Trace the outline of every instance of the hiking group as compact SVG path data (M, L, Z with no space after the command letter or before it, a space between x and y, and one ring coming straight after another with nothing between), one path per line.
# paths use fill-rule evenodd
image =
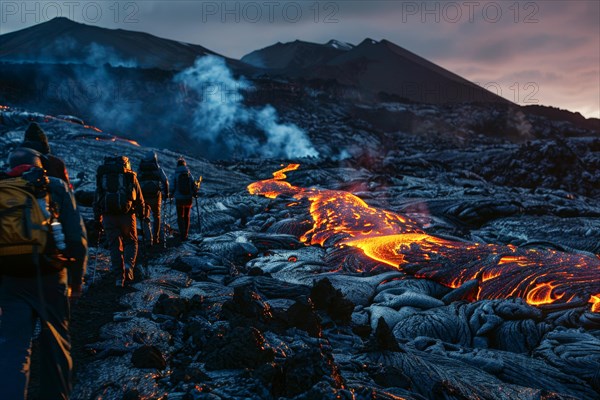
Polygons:
M97 171L94 210L95 224L100 230L104 230L110 251L112 269L116 274L116 286L123 286L128 282L133 281L138 249L137 218L141 221L141 231L144 244L144 253L150 247L157 246L161 243L166 244L166 228L161 230L163 204L162 200L163 196L170 201L174 198L176 203L178 228L181 242L188 239L192 202L198 191L193 177L183 158L179 158L175 172L170 183L159 164L156 153L151 152L139 164L139 176L131 170L129 159L124 156L107 158ZM153 217L153 225L151 226L150 213Z
M27 399L33 337L39 325L39 400L68 400L72 387L72 364L69 329L70 305L81 296L88 256L88 244L86 228L77 206L64 162L51 154L47 136L37 123L31 123L25 133L23 142L8 155L8 169L0 174L0 388L2 400ZM164 211L168 200L170 210L175 199L180 242L188 239L193 198L197 198L199 186L182 156L178 159L174 174L169 179L159 164L156 153L151 152L140 161L138 174L132 171L128 156L106 157L97 170L93 207L94 219L93 229L98 231L98 245L103 232L110 254L111 268L119 288L134 280L138 251L137 219L140 219L144 251L141 256L147 257L146 250L164 248L170 231L165 223Z

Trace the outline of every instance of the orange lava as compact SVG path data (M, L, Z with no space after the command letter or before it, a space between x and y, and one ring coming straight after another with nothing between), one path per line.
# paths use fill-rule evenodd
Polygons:
M564 293L559 294L553 293L553 292L557 285L550 283L542 283L538 284L529 291L526 296L526 300L529 304L536 305L550 304L564 297Z
M362 250L367 257L390 266L408 271L418 277L431 279L455 289L468 281L476 279L480 285L475 299L495 299L517 297L525 299L529 304L540 306L556 303L567 303L575 299L590 298L591 310L600 313L600 259L586 255L562 253L554 250L527 250L511 246L452 241L426 234L417 223L405 216L392 212L371 207L361 199L348 192L296 187L285 181L287 172L299 169L299 164L292 164L272 174L274 178L253 183L247 187L251 194L274 198L281 195L309 201L313 227L299 239L310 245L333 246L351 246Z
M591 303L592 304L591 309L592 312L600 312L600 293L596 295L591 295L590 298L589 303Z
M397 268L407 262L402 253L403 249L410 251L411 245L416 244L426 251L433 251L440 246L451 242L421 233L409 233L403 234L384 236L372 237L354 240L344 241L344 244L361 249L368 257Z

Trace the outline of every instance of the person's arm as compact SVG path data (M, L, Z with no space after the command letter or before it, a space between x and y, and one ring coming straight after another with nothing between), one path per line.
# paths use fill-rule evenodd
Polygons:
M162 168L160 168L161 182L162 180L163 186L163 192L164 196L168 198L170 194L169 187L169 180L167 176Z
M65 162L60 158L49 153L47 156L49 167L48 176L54 176L61 179L67 183L68 186L72 191L73 187L70 181Z
M134 203L134 209L138 214L140 216L143 218L145 217L145 203L142 191L136 176L132 172L132 177L133 181L134 189L136 195L135 197L136 199Z
M67 168L66 169L66 164L61 160L60 160L62 164L63 176L63 180L67 183L68 187L72 190L73 188L72 184L71 184Z
M72 297L80 297L82 286L87 264L88 250L87 234L84 223L77 208L75 198L65 182L57 178L50 178L50 185L49 185L52 201L56 203L59 212L58 221L61 223L66 245L65 255L75 260L68 269L69 281L71 289Z

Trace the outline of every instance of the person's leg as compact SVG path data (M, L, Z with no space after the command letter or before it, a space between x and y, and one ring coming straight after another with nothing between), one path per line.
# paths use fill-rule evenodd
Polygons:
M150 243L156 244L160 243L161 227L161 195L157 199L153 199L151 203L151 208L153 215L153 234L154 242L150 241Z
M145 210L144 214L148 218L144 218L141 222L142 229L145 236L147 238L148 244L150 247L153 243L153 230L151 227L151 223L149 218L150 216L150 212L153 211L151 205L148 201L145 205Z
M127 280L133 280L133 269L135 267L138 249L138 241L136 217L133 213L132 215L123 215L121 220L122 222L124 249L124 254L126 273Z
M121 225L119 218L119 216L105 215L103 218L103 224L109 246L111 258L111 267L113 272L122 285L124 277L124 270L123 247Z
M176 202L177 219L177 223L181 239L182 238L184 237L185 227L185 221L184 217L185 213L185 208L183 204L179 201Z
M32 307L20 292L18 287L22 279L4 277L0 289L0 307L2 311L0 326L0 392L5 399L24 399L27 395L27 388L29 380L31 348L31 340L35 326L36 316Z
M46 278L49 282L44 285L44 303L46 307L44 312L38 312L42 319L42 330L40 336L40 359L41 363L40 384L40 400L68 400L72 387L72 372L73 364L70 352L71 348L69 330L69 307L66 284L56 282L56 277L50 276Z
M187 239L189 234L190 223L191 213L191 204L186 204L184 212L185 233L184 238Z

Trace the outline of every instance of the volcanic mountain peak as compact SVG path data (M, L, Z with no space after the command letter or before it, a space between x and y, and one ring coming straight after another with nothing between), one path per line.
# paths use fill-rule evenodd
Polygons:
M58 17L49 21L27 28L0 36L0 61L17 62L31 62L61 64L69 63L95 65L109 64L113 66L156 68L168 70L179 69L192 65L197 57L216 53L200 46L157 37L151 34L120 29L110 29L79 23L64 17Z
M375 45L381 43L373 39L369 38L365 38L357 47L369 45Z
M390 96L405 100L423 103L438 104L481 102L511 104L508 100L494 94L467 80L385 39L377 41L371 38L365 38L361 43L355 46L335 40L331 40L324 44L311 43L298 40L287 43L279 43L253 52L243 57L242 61L253 66L269 70L269 73L287 78L298 77L312 80L335 81L339 84L357 89L367 97Z
M286 43L278 43L250 53L241 58L241 61L260 68L279 70L288 69L295 71L308 68L325 63L339 55L351 49L351 45L337 41L332 40L325 44L321 44L297 40L295 41Z
M342 42L334 39L332 39L326 43L326 45L337 49L344 50L350 50L354 48L355 46L351 44L346 42Z

